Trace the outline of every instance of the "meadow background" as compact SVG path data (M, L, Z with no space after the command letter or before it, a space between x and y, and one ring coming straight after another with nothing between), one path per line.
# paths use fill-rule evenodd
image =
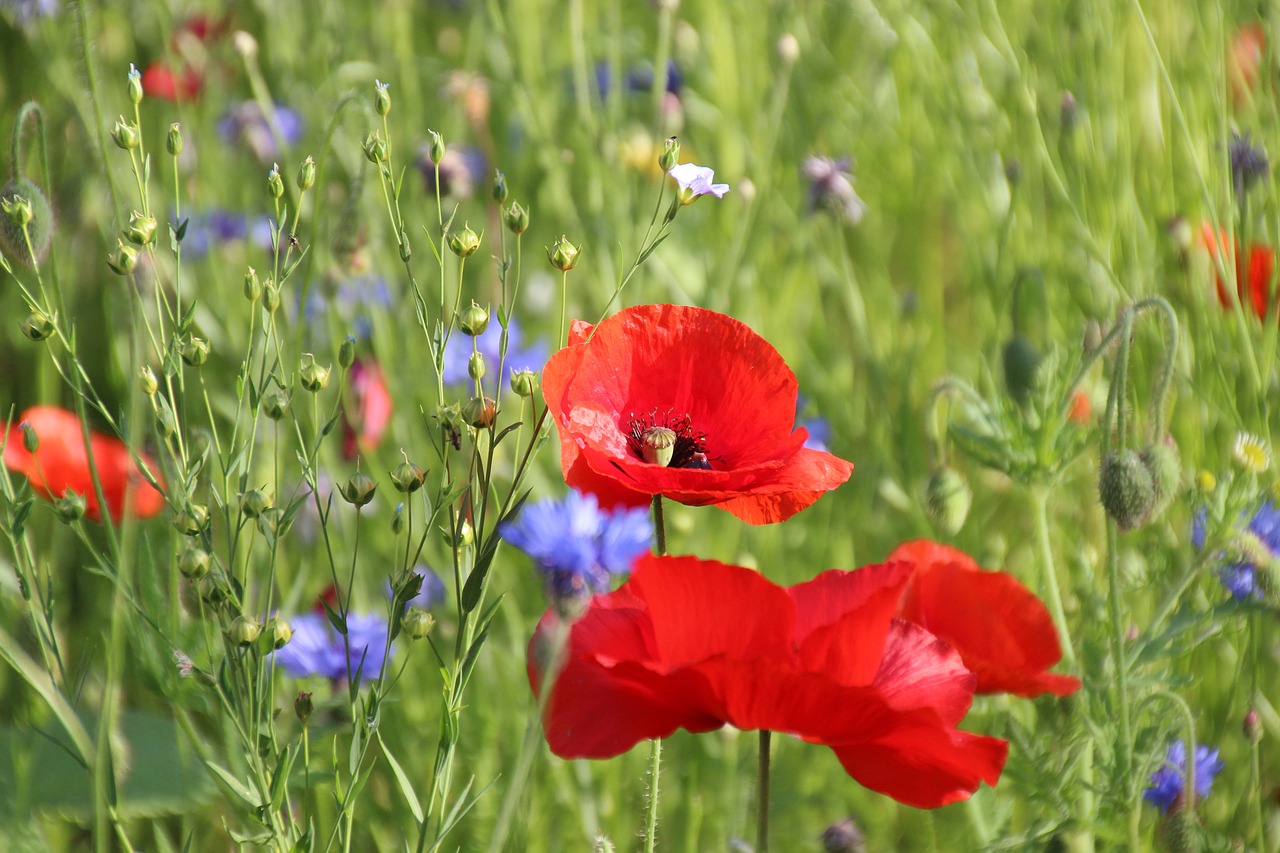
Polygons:
M152 209L160 224L157 281L175 277L168 227L189 216L194 230L219 211L253 220L274 213L266 173L278 161L292 217L295 172L312 155L319 171L295 231L307 251L282 290L278 322L285 352L335 366L326 411L339 387L338 348L348 333L382 368L394 407L388 429L361 468L381 484L357 526L351 507L337 501L327 529L342 563L358 548L357 590L371 608L398 567L403 541L390 531L397 500L386 475L407 455L431 472L436 385L406 279L412 269L429 293L440 279L424 233L440 236L436 194L414 164L435 130L465 165L443 203L484 238L463 274L464 298L496 302L502 292L493 260L504 224L489 191L495 168L529 214L516 313L523 345L555 349L561 291L542 250L563 236L585 248L567 288L568 316L599 319L642 238L661 183L661 139L678 135L685 160L713 167L731 194L691 205L614 305L692 303L740 318L777 348L800 379L803 421L821 420L828 449L857 466L850 481L786 524L750 528L714 509L667 505L670 550L756 567L781 584L878 561L908 538L944 540L1048 593L1035 511L1042 503L1078 664L1085 688L1072 699L979 698L964 727L1013 740L1004 779L967 802L926 814L860 788L824 750L781 737L775 746L772 813L775 850L821 850L826 826L853 815L872 850L1049 849L1154 849L1162 843L1157 810L1143 807L1134 833L1126 790L1143 785L1181 729L1178 715L1159 703L1134 716L1138 765L1126 779L1117 769L1110 603L1124 619L1134 701L1163 688L1183 698L1195 716L1197 740L1219 749L1226 768L1198 810L1213 850L1278 849L1277 636L1274 603L1232 601L1190 534L1197 508L1215 500L1198 471L1239 487L1216 516L1230 522L1271 492L1273 471L1244 471L1231 460L1238 432L1275 438L1277 322L1220 306L1202 222L1268 245L1280 237L1275 188L1268 172L1242 199L1232 188L1231 134L1273 151L1278 134L1277 13L1271 3L1089 2L709 2L477 2L73 4L4 1L0 6L0 130L7 134L27 100L43 108L54 224L51 253L88 379L140 448L161 446L136 371L151 359L128 283L104 263L138 198L129 158L108 136L118 115L131 119L128 67L198 68L202 85L178 102L149 94L139 106ZM60 688L92 731L105 702L117 708L118 818L138 850L227 850L250 823L246 810L197 759L192 735L234 766L235 737L206 690L179 675L168 638L201 635L184 608L173 512L127 526L124 582L92 570L103 529L87 522L78 538L40 501L17 536L13 496L1 502L8 546L0 550L0 626L33 656L35 620L13 573L21 540L36 553L67 672ZM1169 300L1182 329L1166 420L1180 456L1181 490L1160 519L1115 539L1122 601L1108 585L1108 536L1097 485L1111 357L1083 376L1089 409L1047 442L1009 395L1002 354L1016 330L1047 358L1039 387L1059 401L1085 355L1086 331L1149 295ZM485 850L533 711L523 650L546 599L527 558L504 546L495 558L490 599L504 593L466 693L453 790L484 791L442 847ZM56 745L62 730L39 693L8 665L0 674L0 850L110 849L118 840L95 819L93 778ZM601 832L623 850L636 848L645 791L645 749L605 762L568 762L537 753L506 850L588 850ZM659 846L680 851L725 850L753 835L755 738L728 731L671 738L665 757ZM241 296L246 265L270 271L272 252L254 232L223 241L209 225L201 253L185 237L181 292L212 352L201 369L213 418L225 428L237 415L236 375L260 310ZM994 460L1016 459L1010 476L948 442L949 462L972 486L972 508L958 532L940 531L926 509L926 487L939 464L930 391L948 374L969 383L1008 427ZM409 665L380 708L382 739L416 788L427 790L440 729L441 667L424 646L399 638L396 654ZM29 341L18 326L30 310L12 279L33 279L22 266L0 286L0 407L74 402L46 344ZM418 830L390 763L373 759L349 849L410 849ZM280 547L281 613L305 610L330 580L324 542L302 509ZM345 687L276 675L280 730L296 737L291 698L300 686L315 691L312 758L331 767L347 750ZM1151 398L1166 338L1158 321L1137 324L1125 407L1141 446L1159 419ZM374 79L387 83L393 106L384 127L413 255L403 264L385 200L361 142L385 124L374 109ZM293 437L263 426L255 478L280 495L299 495ZM861 216L814 189L802 166L808 157L849 158ZM294 111L298 133L251 137L218 128L246 100ZM553 439L526 478L535 498L564 493ZM336 484L354 473L335 432L320 448L317 467ZM189 441L209 427L204 398L193 395L177 416ZM1257 766L1241 724L1250 707L1261 717ZM176 120L184 142L176 183L165 134ZM434 609L436 635L451 640L456 618L446 603ZM448 548L433 534L421 561L442 570ZM166 631L118 615L137 601ZM44 185L35 142L18 167Z

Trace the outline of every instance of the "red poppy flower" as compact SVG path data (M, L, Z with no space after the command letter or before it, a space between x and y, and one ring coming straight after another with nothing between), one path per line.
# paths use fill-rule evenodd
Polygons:
M1263 244L1251 244L1247 257L1243 263L1240 256L1240 248L1237 242L1234 248L1238 298L1247 306L1251 306L1256 316L1264 320L1267 315L1270 296L1275 280L1275 254L1271 248ZM1217 258L1225 249L1228 240L1225 232L1219 231L1216 239L1211 224L1205 223L1202 229L1202 239L1213 262L1213 273L1219 302L1225 308L1232 307L1232 298L1217 270Z
M392 411L392 400L382 370L375 361L362 359L354 362L348 371L354 403L344 420L343 456L347 459L353 459L362 452L372 452L378 445L389 423Z
M921 626L956 649L967 668L977 676L976 693L1006 692L1030 698L1047 692L1061 697L1074 692L1082 685L1078 678L1048 673L1047 669L1058 663L1062 654L1056 629L1044 604L1015 578L1006 573L983 571L968 555L947 546L924 540L903 544L888 557L888 563L911 565L913 573L902 600L899 616Z
M154 62L143 71L141 80L145 93L149 96L176 103L190 101L198 96L203 86L203 78L198 72L189 66L183 66L181 72L175 73L166 63Z
M1265 31L1259 22L1255 21L1237 28L1233 35L1227 57L1227 74L1231 89L1234 103L1238 106L1242 104L1256 88L1260 77L1260 69L1266 46Z
M648 304L627 309L601 322L588 341L592 326L578 321L573 325L568 346L552 356L543 373L544 396L560 432L562 467L569 486L598 495L604 506L641 505L656 493L687 505L716 505L755 525L786 520L849 478L853 465L826 452L803 447L808 431L794 428L798 383L777 351L740 321L702 308ZM664 450L670 460L664 465L644 457L658 459Z
M787 733L831 748L848 774L864 785L914 807L931 808L968 798L983 780L994 786L1002 771L1008 747L1004 741L955 729L971 703L975 681L956 652L919 626L893 616L912 570L907 564L873 566L854 572L830 571L796 587L782 588L750 570L689 557L640 558L629 581L615 592L593 598L581 618L572 624L544 718L544 733L553 752L563 757L607 758L622 753L643 739L667 737L679 728L702 733L726 725ZM560 617L548 610L529 645L529 679L537 693Z
M74 413L54 406L36 406L23 411L18 424L8 426L2 461L8 469L26 476L36 492L48 498L59 498L72 490L86 499L86 517L100 521L101 513L94 490L79 419ZM127 509L131 514L144 518L156 516L164 507L164 496L145 480L133 461L128 446L116 438L91 431L90 446L104 496L112 519L119 522ZM21 423L27 423L40 441L35 454L26 451ZM149 469L158 476L156 463L145 454L139 454Z
M1074 423L1087 426L1092 420L1092 402L1089 394L1084 388L1077 388L1072 394L1067 415L1068 419Z

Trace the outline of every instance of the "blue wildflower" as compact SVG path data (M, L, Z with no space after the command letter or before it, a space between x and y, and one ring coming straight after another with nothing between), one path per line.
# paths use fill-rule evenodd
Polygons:
M797 396L797 426L805 428L809 434L804 444L806 448L823 451L827 451L831 435L831 426L826 420L818 416L810 418L801 418L802 413L807 406L808 400L802 395Z
M1218 570L1219 580L1235 601L1241 601L1251 598L1261 598L1263 593L1257 576L1258 566L1247 560L1240 560L1224 566ZM1249 520L1246 530L1257 539L1259 544L1274 556L1280 557L1280 509L1269 500L1264 500ZM1193 521L1191 539L1197 549L1203 548L1206 537L1206 514L1202 511L1197 513Z
M547 346L541 340L522 348L519 326L513 317L508 324L508 345L504 368L515 370L524 369L536 372L542 369L548 358ZM450 337L444 353L443 379L446 385L461 385L471 381L468 372L468 363L472 350L472 338L456 333ZM476 347L483 356L491 371L497 372L502 331L499 323L491 322L483 333L475 338Z
M224 141L244 143L262 164L272 163L282 158L271 126L264 116L261 108L256 101L244 101L230 108L218 123L217 132ZM301 140L303 129L302 119L296 111L280 105L275 105L274 115L283 143L293 145Z
M29 23L38 17L49 17L58 12L60 5L60 0L6 0L0 3L0 10L11 14L17 24L23 25Z
M347 642L332 628L326 614L311 612L295 616L289 621L294 633L288 644L274 653L275 663L297 678L315 676L338 680L346 679L348 675L347 643L350 649L350 670L353 674L361 665L361 680L366 681L376 680L383 665L389 626L384 618L376 615L347 614Z
M1165 814L1176 804L1180 804L1184 793L1186 766L1186 751L1183 741L1177 740L1170 745L1164 762L1150 778L1151 784L1143 794L1144 799L1158 807ZM1219 757L1219 752L1202 744L1196 746L1195 761L1195 791L1198 799L1209 796L1214 777L1226 767Z
M634 561L651 547L652 527L646 508L601 510L595 496L571 492L561 499L546 499L525 508L514 522L504 523L499 530L502 538L530 556L545 576L549 596L555 601L568 601L607 591L612 576L628 574Z
M683 163L672 167L668 173L678 184L677 197L682 205L687 205L704 195L713 195L717 198L723 198L730 190L729 184L714 184L714 169L690 163Z

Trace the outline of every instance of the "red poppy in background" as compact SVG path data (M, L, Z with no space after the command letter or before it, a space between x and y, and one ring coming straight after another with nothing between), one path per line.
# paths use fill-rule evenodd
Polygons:
M1255 315L1264 320L1267 316L1270 296L1275 280L1275 254L1271 247L1256 243L1251 245L1246 259L1242 262L1239 243L1234 245L1234 262L1236 270L1237 294L1244 306L1252 308ZM1205 223L1202 229L1202 239L1209 253L1219 302L1225 308L1232 307L1232 297L1217 269L1217 259L1227 246L1227 235L1220 230L1216 241L1212 225ZM1227 265L1227 260L1223 259L1222 263Z
M1256 88L1260 78L1260 69L1266 46L1265 32L1260 22L1254 21L1237 28L1232 37L1227 57L1227 75L1231 88L1234 103L1239 106L1247 99Z
M180 72L175 72L168 64L161 62L152 62L142 73L141 80L144 92L149 96L176 103L190 101L198 96L203 86L203 77L189 66L183 66Z
M804 447L808 431L794 428L798 380L775 349L744 324L728 316L700 308L669 305L642 305L624 310L595 326L576 321L567 347L554 354L543 372L544 396L560 431L562 468L569 486L598 495L603 506L642 505L655 493L691 506L715 505L754 525L786 520L849 478L853 465L829 453ZM644 459L666 440L670 442L668 464Z
M347 459L353 459L362 452L371 452L376 449L390 421L392 410L392 399L380 366L372 359L358 359L351 366L348 374L354 401L344 414L343 456Z
M101 513L94 490L79 419L74 413L58 407L41 405L30 408L23 412L17 424L9 425L2 460L8 469L26 476L36 492L48 498L60 498L71 490L84 497L86 502L85 516L101 521ZM146 481L132 459L128 446L116 438L91 431L90 446L104 496L112 519L118 522L126 512L142 518L154 517L163 509L165 502L163 494ZM39 439L39 446L33 455L25 449L22 423L28 424ZM148 455L139 454L149 470L158 477L156 464Z
M563 757L609 758L626 751L642 739L666 737L678 729L704 733L725 725L782 732L831 748L848 774L865 786L916 807L931 808L968 798L983 781L994 786L1002 771L1008 743L955 729L971 703L975 681L955 651L920 627L894 616L913 569L906 564L874 566L853 572L831 571L791 588L779 587L754 571L695 558L643 556L628 582L611 594L595 597L571 628L544 717L544 731L552 752ZM546 659L552 655L559 618L552 609L544 616L530 644L528 674L535 693L541 690Z
M1010 693L1029 698L1048 692L1060 697L1074 692L1082 685L1078 678L1045 672L1060 661L1062 652L1055 626L1044 604L1015 578L1006 573L983 571L968 555L947 546L920 539L900 546L887 558L890 565L907 564L913 573L904 594L898 615L922 627L957 650L967 668L977 676L976 693Z
M207 44L227 31L230 24L229 19L216 20L203 15L196 15L186 20L173 30L170 41L171 49L181 62L176 68L165 61L152 62L143 72L141 81L145 92L149 96L177 103L193 100L201 93L204 84L205 70L208 64Z

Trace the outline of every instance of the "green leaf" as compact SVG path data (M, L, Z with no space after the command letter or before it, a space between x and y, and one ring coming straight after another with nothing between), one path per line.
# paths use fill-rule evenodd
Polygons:
M219 765L205 758L204 763L229 789L252 809L258 809L262 804L257 796L243 783L227 770Z
M413 815L417 823L422 824L424 817L421 805L414 791L407 775L386 745L378 732L377 738L384 755L388 762Z

